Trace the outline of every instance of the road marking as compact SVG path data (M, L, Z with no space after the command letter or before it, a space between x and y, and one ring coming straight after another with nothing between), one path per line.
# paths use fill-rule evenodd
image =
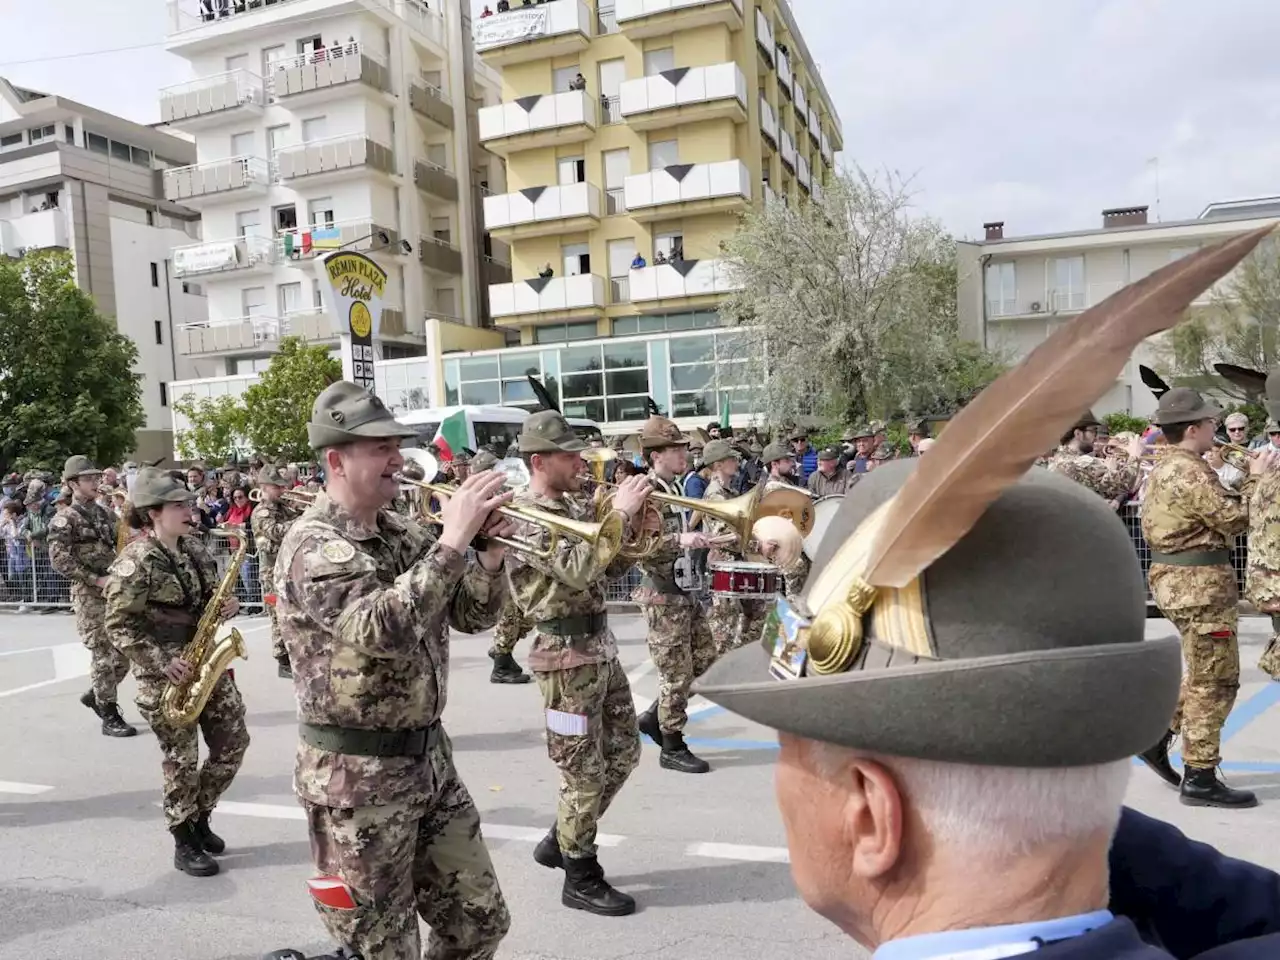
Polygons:
M245 816L270 819L298 820L305 821L306 817L305 811L299 806L293 806L257 803L222 801L216 807L217 813L238 816Z
M786 848L703 842L691 844L685 849L687 856L740 861L789 863L789 855Z
M0 657L24 655L28 654L48 652L55 648L56 645L49 645L47 646L5 651L0 651Z
M651 658L647 660L628 674L627 678L629 685L634 685L637 681L653 671L655 669L655 665Z
M482 822L482 830L485 836L497 839L522 841L535 843L543 839L547 835L547 830L543 829ZM598 833L596 837L597 845L605 847L616 847L627 838L617 835Z
M54 677L9 690L0 691L0 698L9 697L88 675L90 670L91 656L87 648L77 642L52 646L38 649L48 650L52 656Z
M54 789L52 786L8 781L0 781L0 793L4 793L26 795L36 795L48 792Z

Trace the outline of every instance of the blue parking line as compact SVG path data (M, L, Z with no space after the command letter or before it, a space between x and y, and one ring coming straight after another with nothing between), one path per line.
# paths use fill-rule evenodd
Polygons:
M1224 743L1259 718L1280 701L1280 682L1269 681L1267 685L1242 704L1236 704L1224 725L1221 738Z

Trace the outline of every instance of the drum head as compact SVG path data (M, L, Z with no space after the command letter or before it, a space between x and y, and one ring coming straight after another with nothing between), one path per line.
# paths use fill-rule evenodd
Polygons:
M813 504L814 520L812 530L804 539L804 552L811 562L815 558L822 539L832 520L839 509L844 498L841 493L820 498Z

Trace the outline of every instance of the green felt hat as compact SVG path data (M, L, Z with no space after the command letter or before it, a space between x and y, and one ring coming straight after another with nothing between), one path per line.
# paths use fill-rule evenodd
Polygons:
M140 470L136 477L130 499L134 506L140 509L160 507L169 502L186 502L194 500L194 495L187 488L184 481L175 478L168 471L148 467Z
M379 398L353 383L345 381L338 381L325 388L316 399L308 427L308 439L312 448L317 450L363 439L406 438L417 436L411 428L399 423Z
M544 410L532 414L523 422L518 441L518 449L520 453L582 452L588 445L577 435L559 412L551 410Z
M258 476L258 483L261 485L272 485L286 487L290 485L289 481L280 467L273 465L268 465L261 469Z
M70 457L66 460L61 478L64 482L84 476L100 476L103 472L94 465L87 456L76 455Z
M1161 426L1176 424L1190 424L1203 420L1220 416L1223 412L1222 408L1211 402L1206 400L1194 389L1186 387L1176 387L1161 395L1156 412L1151 422Z

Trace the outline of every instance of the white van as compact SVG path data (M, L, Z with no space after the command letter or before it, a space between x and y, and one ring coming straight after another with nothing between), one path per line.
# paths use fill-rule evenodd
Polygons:
M507 449L515 444L524 421L531 412L520 407L496 405L463 405L407 411L396 416L397 421L414 429L420 438L415 445L424 448L431 443L444 420L460 411L465 412L468 435L467 447L473 451L487 445L501 456ZM584 441L603 437L595 421L579 418L566 418L567 422Z

